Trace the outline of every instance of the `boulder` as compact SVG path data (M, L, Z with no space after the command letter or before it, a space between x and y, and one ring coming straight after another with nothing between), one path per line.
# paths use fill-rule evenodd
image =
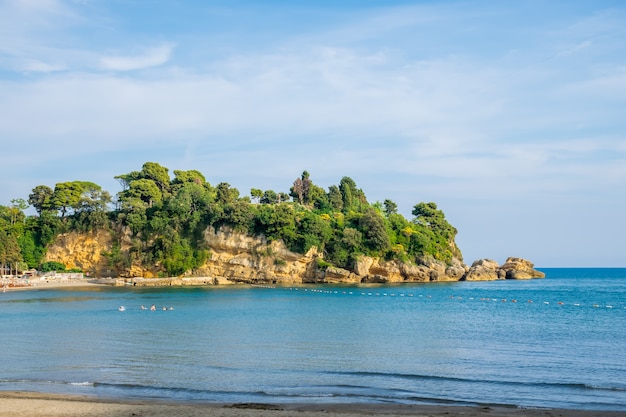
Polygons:
M506 279L525 279L544 278L546 274L533 268L535 264L525 259L521 258L509 257L506 261L500 268L504 273Z
M327 283L357 283L361 282L361 278L355 274L345 269L334 267L327 267L323 276L322 282Z
M370 274L370 269L374 263L374 258L367 256L360 256L355 263L354 273L361 276L366 276Z
M463 280L470 281L483 281L503 279L499 273L499 265L496 261L488 259L482 259L474 262L465 275L464 274Z

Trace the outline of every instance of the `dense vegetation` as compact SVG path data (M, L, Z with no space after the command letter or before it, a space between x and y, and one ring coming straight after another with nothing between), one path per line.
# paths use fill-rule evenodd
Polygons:
M446 262L461 256L453 242L456 232L434 203L420 203L413 206L411 222L398 213L397 205L391 200L369 204L364 193L351 178L346 177L326 190L314 184L307 171L294 181L288 193L251 188L249 196L241 196L238 190L225 182L212 186L199 171L173 171L173 179L168 169L155 162L146 162L140 170L116 176L123 188L114 199L97 184L81 181L58 183L53 189L45 185L36 186L26 200L14 199L10 207L0 206L0 263L19 269L50 267L42 263L47 248L58 234L71 231L86 232L106 229L119 238L124 230L132 235L132 249L122 252L118 243L107 255L112 266L127 268L136 261L144 265L158 265L164 275L178 275L202 265L210 255L202 236L207 227L229 226L238 231L252 235L263 235L270 241L280 239L294 252L304 253L314 246L324 255L324 264L351 269L359 255L366 255L415 263L427 255ZM31 204L37 215L26 216L23 211Z

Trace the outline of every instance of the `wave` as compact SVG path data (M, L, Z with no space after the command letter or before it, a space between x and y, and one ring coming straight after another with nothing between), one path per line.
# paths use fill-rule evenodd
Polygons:
M71 387L91 387L98 391L93 393L105 397L148 398L168 399L173 401L218 402L231 402L255 400L261 401L296 402L332 402L385 403L415 403L461 405L476 405L476 403L438 398L416 396L408 391L394 390L384 390L365 386L351 385L309 386L294 388L277 388L273 390L241 391L224 391L200 389L182 387L100 382L24 379L0 379L0 384L5 384L17 386L24 385L39 387L43 385L60 386L63 393L72 393ZM44 390L55 392L54 388L48 387Z
M0 388L12 390L27 390L68 394L86 394L105 398L164 399L175 402L216 403L261 402L290 403L352 403L375 404L419 404L442 405L479 406L491 405L516 407L516 404L497 403L476 401L466 398L423 392L402 388L384 388L362 384L344 384L312 385L289 387L274 386L252 391L242 390L216 390L177 386L89 381L42 380L34 379L0 379ZM427 381L526 385L539 390L558 387L576 390L590 390L611 391L626 392L626 386L600 386L576 383L528 383L512 381L490 381L454 377L376 372L328 372L329 374L368 377L396 378ZM601 408L612 409L616 404L599 402L595 404ZM542 402L535 405L547 405ZM574 392L573 397L579 395Z
M617 392L626 392L626 385L602 385L581 383L569 382L538 382L526 381L504 380L492 380L444 376L435 375L417 374L392 373L368 371L356 371L352 372L338 371L329 371L325 374L365 377L376 377L430 381L456 382L465 383L477 383L503 385L535 387L544 388L567 388L585 390L612 391Z
M85 381L81 382L77 382L58 380L29 379L0 379L0 383L5 384L10 384L15 383L20 384L25 383L40 384L63 385L86 386L93 386L94 383Z
M193 394L216 394L220 395L237 394L243 395L252 393L256 395L269 396L283 396L287 397L294 396L304 397L327 396L362 396L383 397L383 395L374 394L370 395L354 394L354 392L370 390L378 392L389 391L405 394L408 399L414 391L395 389L390 390L367 385L343 384L299 387L295 393L289 393L283 388L276 392L262 391L249 392L245 391L222 391L193 388L134 384L130 383L115 383L92 381L77 381L26 379L0 379L0 384L23 384L80 386L100 388L111 388L122 390L178 392ZM469 383L522 386L540 388L566 388L578 390L626 392L626 385L603 385L580 383L556 382L529 382L506 380L490 380L430 375L394 373L363 371L348 372L342 371L329 371L325 374L365 377L380 377L394 379L399 379ZM320 391L318 392L304 392L305 389ZM413 397L420 400L422 397Z

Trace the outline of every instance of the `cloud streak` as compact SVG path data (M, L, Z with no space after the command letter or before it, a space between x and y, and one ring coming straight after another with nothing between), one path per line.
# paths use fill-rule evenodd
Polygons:
M169 60L175 45L170 43L166 43L157 47L150 48L140 54L132 56L108 56L102 57L100 61L103 69L115 71L130 71L160 66L166 64Z

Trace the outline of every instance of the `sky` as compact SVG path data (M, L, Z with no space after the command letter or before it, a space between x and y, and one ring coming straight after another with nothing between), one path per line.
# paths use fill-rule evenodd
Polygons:
M502 263L510 256L527 258L540 267L626 267L626 3L619 1L539 1L252 0L0 0L0 205L10 205L11 199L26 198L35 186L75 180L95 182L114 195L122 189L114 176L141 169L145 161L157 162L171 170L200 170L213 185L226 181L246 196L252 187L286 192L305 169L315 184L326 189L348 175L372 202L392 199L409 220L415 203L434 201L459 232L456 240L467 264L486 257Z

